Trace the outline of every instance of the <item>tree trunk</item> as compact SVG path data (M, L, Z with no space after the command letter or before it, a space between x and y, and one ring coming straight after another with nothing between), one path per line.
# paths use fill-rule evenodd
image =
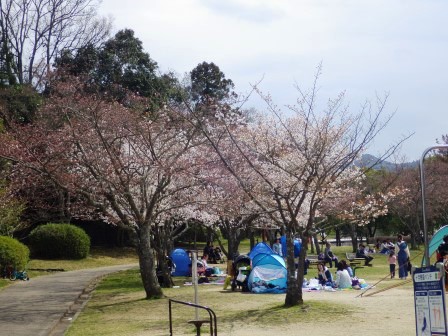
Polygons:
M228 236L228 240L227 253L228 251L227 259L229 260L233 260L238 256L239 252L238 250L240 241L239 242L238 233L238 228L234 227L230 227L229 229Z
M316 248L315 250L315 254L319 255L321 253L321 249L318 238L317 239L317 234L313 234L312 237L312 239ZM311 252L314 253L314 251Z
M336 246L340 246L342 245L341 242L341 232L339 228L336 228L335 230Z
M296 280L295 273L294 246L294 237L292 231L287 227L286 234L287 256L287 275L288 283L286 295L285 300L285 306L288 307L303 304L302 285L303 281L303 270L304 256L306 243L303 245L300 253L299 264L299 269L297 278ZM297 285L300 280L300 286ZM308 239L308 237L304 237L304 239ZM300 264L302 265L300 268Z
M164 288L171 288L173 285L173 283L171 275L171 269L169 265L168 266L168 261L166 257L158 257L157 264L157 275L159 284L160 284L159 279L160 276L161 278L161 286Z
M169 248L171 240L169 236L170 231L169 226L166 222L164 226L158 226L157 229L153 230L153 235L152 245L156 255L157 261L157 267L156 269L159 285L161 282L162 288L170 288L174 285L171 276L171 266L173 265L168 265L169 259L169 253L172 249ZM159 277L163 280L159 282Z
M150 240L150 224L141 224L137 230L136 230L138 242L137 249L139 260L140 271L144 289L146 293L146 299L158 299L163 297L163 293L157 279L155 262L154 253Z
M221 241L218 236L217 239L222 251L225 255L227 259L227 274L233 276L233 261L239 254L239 250L238 252L240 242L242 237L241 230L238 225L233 225L227 219L222 221L223 227L225 228L227 235L227 249L223 246Z
M255 245L255 238L254 231L253 229L249 229L250 245L250 250L252 250Z
M355 224L352 224L351 227L350 234L352 246L352 251L355 252L357 251L358 246L357 241L356 228Z

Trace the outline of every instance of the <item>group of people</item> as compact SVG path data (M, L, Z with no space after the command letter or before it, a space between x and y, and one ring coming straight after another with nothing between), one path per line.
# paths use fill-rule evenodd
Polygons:
M337 256L331 251L331 242L326 242L324 251L317 257L325 263L318 264L319 282L323 285L328 285L339 288L347 288L352 286L352 282L353 272L351 268L345 260L338 261ZM397 243L395 244L389 239L383 241L379 249L379 253L387 254L391 278L395 278L397 265L398 264L398 277L403 280L407 279L411 267L409 247L401 234L397 236ZM365 259L365 266L372 266L371 263L374 258L369 254L374 252L361 243L358 247L356 254L356 258L361 258ZM438 258L440 262L446 261L448 266L448 235L444 237L444 243L439 246L438 253ZM273 251L282 257L282 246L279 239L277 239L273 246ZM333 279L331 272L324 264L328 264L331 269L334 264L337 269L335 279ZM307 267L309 264L305 266L305 275Z
M383 242L380 253L384 253L382 249L387 249L389 267L390 269L390 277L393 279L396 275L396 267L398 263L398 275L401 280L407 279L412 267L410 260L410 254L408 245L401 234L397 236L397 243L393 244L389 239ZM334 281L328 268L323 264L318 264L319 280L321 284L331 284L335 287L342 288L346 288L351 287L351 281L349 286L349 277L346 275L353 277L353 272L344 259L338 263L337 259L331 251L331 244L327 243L322 259L332 267L332 262L334 262L337 268L336 277ZM360 244L356 253L356 258L361 258L365 259L365 266L371 266L371 262L374 258L372 257L364 244ZM438 258L440 262L446 261L448 265L448 235L444 237L444 242L439 246L438 253Z
M331 272L325 264L321 263L317 265L318 273L318 278L319 284L323 286L327 286L340 289L352 288L354 275L352 270L345 260L341 260L340 262L337 262L336 267L337 268L334 279Z
M406 280L408 275L410 272L412 266L410 260L410 253L409 248L402 235L400 234L397 238L397 243L393 245L394 247L390 247L388 252L388 260L390 271L390 277L391 279L395 278L396 274L396 267L398 261L398 271L399 279Z
M203 254L197 264L197 271L199 275L210 276L215 273L215 268L208 265L209 262L213 264L219 263L224 258L221 249L218 247L214 247L212 242L207 242L203 250Z
M221 249L218 247L214 247L212 241L211 243L210 241L206 243L206 245L203 250L203 256L207 256L207 260L214 264L219 263L222 259L223 261L223 255Z
M388 254L393 251L395 251L395 244L389 239L386 239L380 244L378 239L376 244L377 248L381 254Z

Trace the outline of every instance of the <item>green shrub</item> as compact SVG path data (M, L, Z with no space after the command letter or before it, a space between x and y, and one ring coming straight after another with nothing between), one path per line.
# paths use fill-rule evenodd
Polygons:
M38 227L32 231L29 237L30 244L32 255L33 257L45 259L81 259L88 256L90 248L90 238L81 228L68 224L59 224L49 223Z
M29 260L30 251L28 247L17 240L13 238L5 236L0 236L0 263L2 266L6 266L10 265L14 267L18 270L24 270Z

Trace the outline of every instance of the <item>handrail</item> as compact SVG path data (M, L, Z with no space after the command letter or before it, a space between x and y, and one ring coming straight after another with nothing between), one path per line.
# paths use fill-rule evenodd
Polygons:
M217 320L216 315L213 310L208 307L199 305L189 302L180 301L172 299L169 299L169 318L170 332L170 336L174 335L173 334L172 321L172 302L181 304L186 305L192 307L199 308L203 309L207 311L209 315L209 319L208 322L210 325L210 335L213 336L217 336ZM197 329L197 335L200 335L200 327L202 323L197 323L199 324L195 324Z

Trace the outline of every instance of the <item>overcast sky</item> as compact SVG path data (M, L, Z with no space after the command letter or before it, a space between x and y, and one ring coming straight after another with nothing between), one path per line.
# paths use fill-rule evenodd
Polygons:
M448 1L443 0L128 0L103 0L99 13L114 18L114 32L126 28L133 29L152 59L158 62L161 72L172 70L181 75L190 71L202 61L213 62L235 83L237 92L248 93L252 84L262 79L261 90L270 92L278 106L294 103L297 93L294 88L295 82L305 89L311 85L317 65L322 62L323 70L320 82L320 100L325 101L343 91L347 92L347 102L355 112L366 99L375 101L378 94L390 93L387 110L395 115L386 130L382 132L368 153L376 155L405 135L416 132L414 136L403 145L401 152L409 160L418 159L426 148L436 143L436 139L448 133L447 103L448 99ZM260 109L258 102L250 102Z

